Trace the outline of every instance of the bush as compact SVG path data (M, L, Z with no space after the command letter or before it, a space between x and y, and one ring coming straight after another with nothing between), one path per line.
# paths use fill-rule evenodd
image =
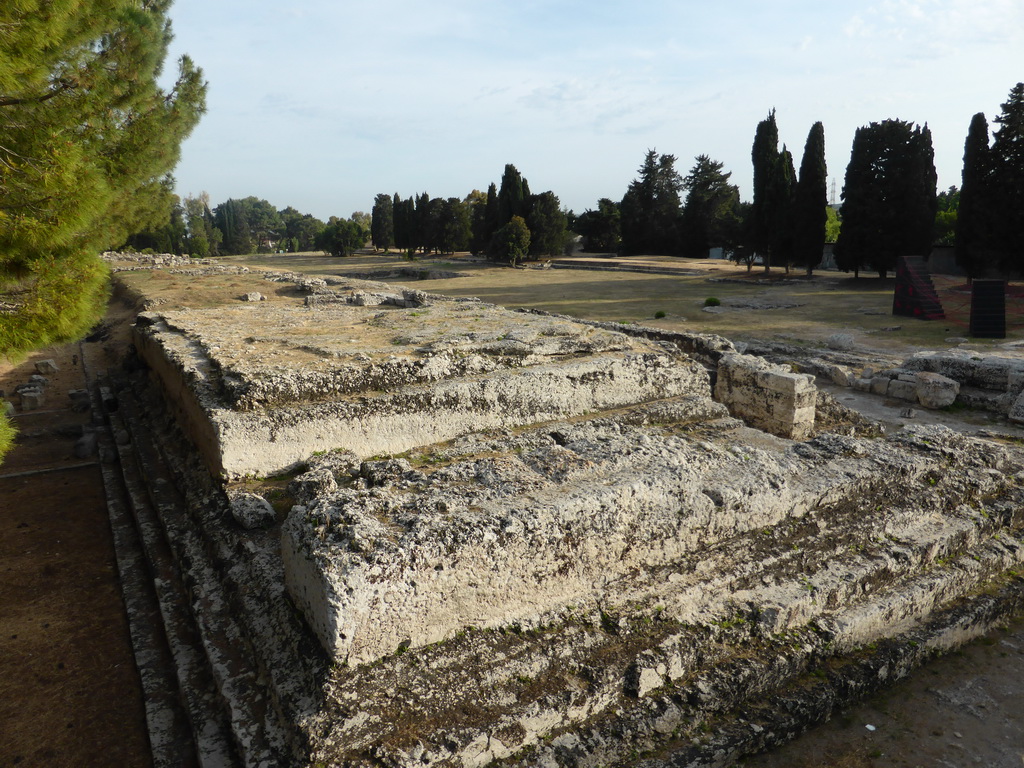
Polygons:
M17 431L12 421L6 416L0 413L0 464L8 452L13 448L15 436Z
M714 297L707 297L704 302L704 306L708 307L715 306L720 306L721 302L718 298Z
M654 317L656 319L661 319L666 317L666 313L664 311L658 310L660 311L655 312Z

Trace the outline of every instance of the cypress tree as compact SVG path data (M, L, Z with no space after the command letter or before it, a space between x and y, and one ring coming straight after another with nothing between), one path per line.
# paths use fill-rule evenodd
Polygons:
M991 152L992 158L992 195L990 202L997 245L1002 255L1001 263L1003 274L1016 276L1024 273L1024 83L1017 83L1010 91L1007 101L1001 105L1002 113L993 120L998 126L994 133Z
M836 247L837 265L845 271L853 270L857 275L861 266L870 266L882 277L895 267L900 255L919 255L927 258L931 250L936 209L936 176L930 130L899 120L887 120L859 128L856 133L843 191L843 224Z
M377 194L371 214L371 236L375 248L380 248L386 251L394 244L394 210L392 197L386 194Z
M793 259L795 264L804 266L809 277L822 258L825 240L825 228L827 217L827 171L825 157L824 130L822 122L816 122L810 129L804 148L795 194L793 214Z
M180 59L176 81L168 92L157 84L171 38L167 0L26 0L0 5L0 308L0 355L14 356L35 347L79 337L96 321L105 306L107 274L98 253L124 242L128 234L166 223L173 203L162 181L178 161L180 142L192 131L204 109L206 88L201 72L187 56Z
M773 186L773 177L778 167L778 131L773 108L766 118L759 123L756 129L751 153L753 168L752 185L753 191L752 203L748 220L747 248L763 257L766 271L770 268L772 235L776 225L776 205L772 196Z

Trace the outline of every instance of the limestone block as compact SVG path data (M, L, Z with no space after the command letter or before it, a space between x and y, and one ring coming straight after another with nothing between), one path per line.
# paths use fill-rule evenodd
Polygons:
M98 439L95 432L89 431L82 435L76 442L73 450L76 458L85 459L96 454L97 444Z
M266 499L259 495L247 492L235 492L229 496L232 515L241 526L248 530L267 527L276 521L276 515L274 509Z
M1012 421L1018 423L1024 423L1024 392L1022 392L1016 399L1009 409L1008 417Z
M57 373L59 369L55 361L50 359L35 362L35 368L38 374L52 374Z
M242 296L242 301L253 302L257 302L264 301L265 297L259 292L248 292Z
M714 397L729 408L730 413L757 428L792 439L805 439L813 429L816 389L813 375L791 373L785 366L773 365L760 358L745 355L727 354L720 361Z
M918 402L924 407L932 409L942 408L951 405L955 400L960 390L960 384L956 381L936 373L922 372L917 375L917 392Z
M88 411L91 406L90 396L88 390L82 389L77 389L73 390L69 390L68 395L71 402L72 411L82 413Z
M863 377L854 379L853 384L853 388L858 391L867 392L871 391L871 385L872 379Z
M887 396L892 398L904 400L913 402L917 402L917 386L916 382L909 382L901 379L897 379L890 382L888 387Z
M888 391L891 380L886 376L875 376L871 381L870 390L873 394L881 396L887 396Z
M826 344L830 349L843 351L852 349L855 344L854 338L851 334L841 333L830 335L826 340Z

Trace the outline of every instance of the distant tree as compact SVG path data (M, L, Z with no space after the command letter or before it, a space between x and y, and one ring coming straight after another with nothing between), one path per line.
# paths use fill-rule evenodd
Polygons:
M683 187L682 179L675 168L676 156L667 154L660 155L654 150L648 150L643 163L638 172L640 177L632 181L620 204L620 218L622 249L627 253L677 254L680 249L679 227L681 214L680 193Z
M513 164L506 164L497 195L497 217L496 224L499 228L510 221L514 215L525 218L528 206L529 189L526 181Z
M471 210L467 203L455 197L451 197L440 202L437 207L438 217L438 232L435 245L438 251L442 253L453 253L457 251L465 251L468 247L472 233L471 228Z
M129 234L163 224L174 205L163 181L178 161L180 144L197 123L206 105L202 72L183 56L168 90L159 83L171 36L166 3L117 0L95 3L20 0L0 3L0 356L16 356L34 348L79 337L103 314L108 294L108 273L98 254L123 243Z
M793 206L793 259L795 264L805 266L808 277L812 275L814 269L822 259L826 237L827 203L827 170L825 158L824 130L821 122L816 122L809 131L802 158Z
M289 206L279 212L283 228L283 249L292 252L299 252L312 250L316 248L316 236L326 227L325 223L310 214L303 214L296 209Z
M843 224L835 250L838 268L858 274L861 267L870 267L882 277L895 267L900 255L928 256L931 250L936 208L936 176L930 130L899 120L887 120L859 128L856 132L843 190Z
M530 231L524 219L519 216L513 216L511 220L499 229L494 235L494 246L491 253L493 259L507 262L514 266L526 258L529 254L531 235Z
M765 260L764 268L767 273L772 263L784 266L787 274L794 261L794 214L796 183L796 175L792 155L784 145L776 158L775 168L769 179L768 193L772 209L773 227L770 233L768 254L770 258Z
M231 255L248 254L254 251L255 244L249 226L244 206L240 200L228 199L214 208L214 225L222 232L223 238L221 250L223 254Z
M537 195L532 195L529 201L528 212L525 220L531 236L529 255L533 257L548 256L558 256L564 253L568 236L567 221L557 196L551 190Z
M393 210L395 241L395 246L404 251L412 251L416 246L415 240L416 228L415 202L412 197L402 200L396 192L393 199Z
M386 194L378 194L375 198L374 205L372 209L371 235L375 250L379 248L387 251L394 243L394 207L392 197Z
M972 278L996 273L999 267L993 222L994 210L993 158L989 144L989 132L988 123L983 113L977 113L972 118L965 144L962 184L958 200L955 246L957 264Z
M601 198L598 202L597 210L587 209L577 217L575 231L581 236L583 241L582 246L584 251L593 252L617 252L621 244L619 204L607 198Z
M838 239L841 229L841 219L839 214L833 206L829 205L825 211L826 220L825 229L825 242L834 244Z
M267 252L272 250L283 228L281 217L276 207L267 201L253 196L249 196L238 201L238 210L245 221L254 246L258 252Z
M746 245L752 255L760 255L767 271L770 267L772 258L771 249L773 236L778 227L779 207L778 202L774 196L777 187L774 183L774 177L779 168L778 133L774 108L766 118L759 123L756 129L751 153L753 168L752 186L753 190L752 203L748 223Z
M339 257L347 257L365 245L369 237L369 230L362 221L335 217L331 217L317 239L317 248L332 256Z
M491 183L488 194L475 189L466 196L465 202L469 209L471 234L468 247L472 254L477 255L484 253L493 233L488 230L487 220L488 214L488 205L492 192L496 196L495 184Z
M688 191L681 218L681 255L691 257L706 258L711 247L720 247L730 252L734 248L738 225L739 192L737 187L729 183L731 172L723 172L723 164L704 154L696 158L695 164L683 181L683 188Z
M1002 256L1001 263L1003 275L1019 275L1024 273L1024 82L1019 82L1011 89L1007 101L1001 105L1002 111L993 121L998 125L994 132L991 150L992 164L992 190L991 203L994 215L992 219L996 243Z

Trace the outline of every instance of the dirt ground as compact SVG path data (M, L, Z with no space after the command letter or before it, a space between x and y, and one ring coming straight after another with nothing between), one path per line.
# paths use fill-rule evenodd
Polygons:
M9 392L35 372L34 361L53 358L61 370L49 378L45 408L16 415L19 436L15 448L0 468L0 766L149 766L150 761L141 689L135 667L113 551L102 480L95 456L77 458L73 445L90 415L71 411L67 390L84 387L78 344L42 350L17 367L0 366L0 389Z
M81 367L71 361L79 346L43 350L18 367L0 364L0 389L10 391L32 373L34 360L55 358L61 370L51 381L46 409L16 417L22 435L0 471L0 765L145 766L149 761L141 693L128 640L98 466L73 455L75 432L89 417L70 410L66 390L83 387ZM651 259L650 263L685 267L693 273L676 275L499 268L451 258L439 266L466 276L416 282L416 288L604 320L640 322L672 329L720 333L734 339L774 338L800 344L839 332L851 334L860 348L891 355L955 345L946 338L966 336L965 298L960 281L945 278L935 281L950 315L947 322L925 323L891 316L892 280L854 279L828 272L809 280L777 278L766 285L763 274L748 274L725 263ZM953 655L940 659L880 697L835 716L831 722L770 755L748 758L742 765L763 768L837 766L860 768L888 766L1024 766L1024 713L1018 705L1024 690L1024 622L1019 622ZM133 273L128 279L157 301L157 308L216 303L256 289L271 301L294 301L287 288L265 282L257 275L227 275L208 282L167 274ZM323 274L364 273L372 279L394 266L428 266L391 255L333 259L320 256L249 257L232 261L257 267ZM977 341L968 346L990 353L1024 339L1024 313L1010 303L1010 337L1004 341ZM898 427L901 406L864 401L876 417ZM970 413L940 417L972 431L992 421L987 415ZM86 353L97 368L105 364L100 344L86 344ZM720 297L724 310L704 312L705 297Z

